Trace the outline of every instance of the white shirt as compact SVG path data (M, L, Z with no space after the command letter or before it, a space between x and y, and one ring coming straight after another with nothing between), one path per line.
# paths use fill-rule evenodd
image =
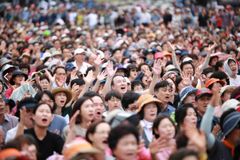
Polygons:
M141 25L143 23L151 23L151 17L150 13L146 12L144 12L140 14L140 21Z
M149 122L143 119L143 120L140 121L140 124L142 128L143 128L147 138L149 142L152 142L153 136L152 130L153 122Z
M96 26L98 22L98 15L94 13L91 13L87 15L88 24L90 27L91 28Z
M80 68L79 67L79 71L83 74L85 74L87 70L88 67L92 67L91 66L89 63L83 62ZM78 67L76 63L76 61L74 61L73 64L76 68Z
M237 75L237 77L235 79L231 77L229 77L230 85L233 86L240 86L240 75Z

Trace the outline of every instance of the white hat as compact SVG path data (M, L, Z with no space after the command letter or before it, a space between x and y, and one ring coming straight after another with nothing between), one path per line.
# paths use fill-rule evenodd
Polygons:
M185 57L183 60L183 62L193 61L193 59L189 57Z
M237 107L240 103L238 100L234 99L229 99L231 100L227 100L227 101L223 103L222 108L222 112L224 112L232 108L235 109L237 109Z
M223 87L222 87L220 91L220 95L222 96L222 94L226 91L230 89L235 89L237 87L233 86L227 85Z
M77 48L74 52L74 55L82 54L85 53L85 50L81 48Z

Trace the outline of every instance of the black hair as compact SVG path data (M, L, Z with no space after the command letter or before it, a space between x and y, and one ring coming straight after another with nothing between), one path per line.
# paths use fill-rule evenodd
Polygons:
M168 86L172 86L171 85L167 80L165 80L158 82L154 87L154 92L156 92L160 89L158 88L163 88Z
M214 72L214 68L210 67L208 67L202 70L204 71L201 73L207 76L209 73L213 73Z
M229 66L231 62L234 62L236 65L236 61L233 59L229 59L227 63Z
M219 68L222 67L223 67L224 62L225 61L221 60L217 62L214 67L216 71L219 71Z
M178 129L179 128L181 124L182 125L184 121L184 117L185 118L187 114L187 110L190 108L192 108L195 112L197 116L197 112L193 105L194 104L189 103L185 103L187 104L184 104L178 108L177 109L175 112L175 120L177 124Z
M113 90L109 92L108 92L105 97L105 101L107 102L108 101L113 97L114 97L120 100L122 99L121 94L118 92Z
M45 80L46 79L49 83L50 81L50 79L45 75L41 75L40 78L40 82L41 80Z
M144 87L145 89L143 82L139 80L135 80L131 82L131 90L134 90L135 87L139 85L141 85L143 89Z
M136 69L138 72L138 69L136 65L135 64L131 64L127 66L127 72L126 76L129 77L130 75L131 70Z
M27 69L29 74L30 70L30 65L28 64L24 64L20 63L18 66L20 70L23 69Z
M175 136L176 134L176 129L174 121L168 116L166 115L161 115L157 117L154 121L152 129L153 133L153 135L154 135L156 139L160 137L160 135L155 131L158 130L159 124L160 124L162 120L167 119L171 122L175 129Z
M31 97L26 97L28 98L25 98L18 102L17 106L17 110L15 116L20 117L20 111L25 105L25 107L28 106L34 109L38 105L38 101Z
M109 146L113 152L116 149L117 145L121 138L123 138L125 136L129 135L133 135L136 139L136 140L139 145L139 135L138 131L135 126L128 124L120 124L120 125L116 127L111 130L108 138L108 142Z
M182 160L187 157L189 156L193 156L197 158L197 160L201 160L200 159L198 155L198 151L197 153L196 151L185 148L184 148L177 150L177 151L170 155L169 160Z
M121 101L123 109L125 110L128 109L128 106L136 101L137 101L140 96L141 95L137 93L132 91L127 91L123 96Z
M38 92L37 92L35 96L33 97L39 102L40 102L43 96L43 95L47 95L54 103L52 110L55 111L57 107L56 103L55 102L54 96L50 91L46 90Z
M148 67L151 72L151 67L146 63L141 63L140 65L139 63L138 70L139 71L141 71L141 67L145 65L148 66Z
M76 78L78 79L73 79L70 83L70 85L71 89L73 85L76 84L80 86L84 85L85 83L85 81L81 78Z
M42 103L38 103L38 105L34 108L33 113L35 114L38 108L42 105L46 105L50 108L52 115L53 113L53 108L48 104L44 102Z
M87 136L85 136L87 141L90 143L92 143L92 142L89 137L90 134L94 134L96 132L96 128L99 127L97 126L103 123L107 123L108 124L107 122L103 121L96 121L98 122L94 122L91 124L90 125L87 130L86 135Z
M24 135L21 135L12 140L11 140L4 145L2 149L13 148L14 148L18 150L22 150L22 148L25 144L30 145L35 145L37 150L38 150L38 146L35 140L32 136L27 134L22 134Z
M78 110L81 111L81 108L84 102L88 100L92 100L91 101L93 100L89 97L82 96L84 97L79 98L74 105L71 113L70 117L74 117L73 116ZM80 114L76 120L76 124L80 124L82 121L81 116L81 112L78 114Z
M61 68L62 69L66 72L65 67L63 66L56 66L53 71L53 75L55 75L57 70Z
M225 72L221 71L215 71L217 72L213 72L213 74L209 77L212 78L216 78L220 80L224 80L225 79L228 85L229 83L229 78L227 74Z

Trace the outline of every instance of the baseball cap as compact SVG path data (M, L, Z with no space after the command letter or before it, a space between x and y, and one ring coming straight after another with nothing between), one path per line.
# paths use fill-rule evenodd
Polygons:
M202 89L198 89L196 93L196 99L198 99L204 96L212 96L212 91L210 89L206 88L200 88Z
M83 54L85 53L85 50L81 48L77 48L74 52L74 55Z

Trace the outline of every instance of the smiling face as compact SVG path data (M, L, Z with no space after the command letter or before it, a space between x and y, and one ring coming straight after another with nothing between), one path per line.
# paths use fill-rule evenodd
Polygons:
M87 122L91 122L94 118L95 112L94 108L94 104L93 104L92 100L89 99L85 101L82 105L80 109L81 121L84 122L82 121Z
M127 90L128 88L126 79L122 76L116 76L113 78L113 82L112 89L122 94L122 95L127 92Z
M93 146L102 151L106 151L104 150L108 147L108 143L107 141L109 134L109 133L111 129L108 123L100 123L96 128L95 132L92 134L88 136L90 136L90 140L92 141Z
M65 106L67 100L67 96L66 95L64 92L60 92L56 94L54 98L56 103L58 107L62 107L61 108Z
M33 119L35 123L35 125L41 128L48 128L48 127L50 124L53 118L53 117L50 106L46 104L40 104L42 105L38 106L37 111L36 109L34 116L33 114Z
M163 118L165 119L162 119L158 126L158 128L156 132L159 133L157 134L161 136L159 137L164 137L168 139L169 140L174 138L175 134L175 128L171 121L167 118Z
M117 159L122 160L133 160L137 158L136 155L137 157L138 146L137 139L133 136L135 135L129 134L121 138L118 142L116 147L113 151L114 154Z
M144 111L143 109L144 115L144 119L150 122L153 122L157 116L158 107L157 107L156 103L153 102L148 104L147 103L144 107Z

